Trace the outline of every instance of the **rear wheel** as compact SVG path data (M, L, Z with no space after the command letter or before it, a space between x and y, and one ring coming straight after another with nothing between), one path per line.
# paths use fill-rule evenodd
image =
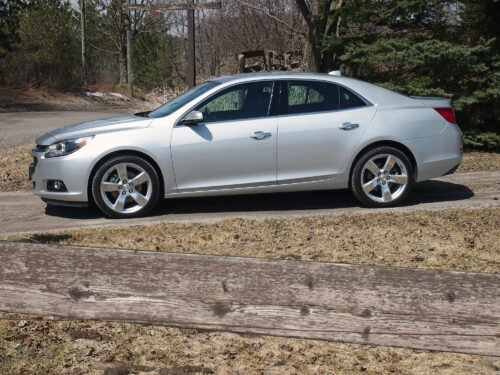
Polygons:
M142 216L146 214L153 208L157 201L159 196L159 182L157 174L153 166L145 160L139 157L130 155L124 155L111 159L100 166L94 176L92 184L92 193L94 201L100 210L109 217L118 218L124 218Z
M411 163L406 155L398 149L391 147L379 147L368 151L361 156L356 163L351 176L350 186L353 193L357 200L365 206L376 207L387 207L396 205L402 202L408 195L413 185L413 173Z

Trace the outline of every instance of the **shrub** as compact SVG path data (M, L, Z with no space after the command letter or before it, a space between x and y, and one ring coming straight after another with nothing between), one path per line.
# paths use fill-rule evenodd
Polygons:
M486 133L482 133L473 131L466 131L463 136L464 144L465 148L470 149L479 149L500 152L500 135L496 133L490 132Z

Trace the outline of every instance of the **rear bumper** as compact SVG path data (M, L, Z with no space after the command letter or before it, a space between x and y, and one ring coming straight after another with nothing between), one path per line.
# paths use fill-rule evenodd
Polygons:
M456 125L448 123L440 134L435 136L422 138L417 138L406 140L414 151L414 155L417 161L418 168L416 180L422 181L442 176L448 174L454 173L462 161L463 149L462 133Z

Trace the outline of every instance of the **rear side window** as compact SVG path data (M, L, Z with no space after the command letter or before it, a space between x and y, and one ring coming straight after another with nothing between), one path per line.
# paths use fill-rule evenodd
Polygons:
M364 101L351 91L344 87L339 87L340 104L340 108L342 109L346 109L360 107L367 105Z
M285 102L287 106L282 106L282 111L289 114L308 113L337 110L339 107L339 95L338 86L334 84L324 82L306 81L287 81L287 86Z

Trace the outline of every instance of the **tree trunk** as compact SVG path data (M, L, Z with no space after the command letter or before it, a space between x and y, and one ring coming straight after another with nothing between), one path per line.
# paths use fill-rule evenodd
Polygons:
M308 26L308 31L304 39L304 66L305 70L313 72L327 72L332 70L335 66L334 60L336 55L334 51L322 51L328 36L334 34L339 35L340 15L332 15L331 12L335 12L341 8L343 0L331 0L327 2L323 2L320 6L317 13L313 14L312 10L304 0L296 0L297 5L303 16Z
M127 64L127 60L126 37L126 33L123 29L123 15L122 8L119 8L120 25L119 36L119 45L120 49L119 58L119 84L128 84Z
M320 50L315 46L310 37L305 37L303 44L303 57L304 55L303 64L303 70L310 72L320 72L321 65Z
M122 31L120 31L120 35L119 42L120 46L119 61L119 80L120 84L128 84L127 59L126 34Z

